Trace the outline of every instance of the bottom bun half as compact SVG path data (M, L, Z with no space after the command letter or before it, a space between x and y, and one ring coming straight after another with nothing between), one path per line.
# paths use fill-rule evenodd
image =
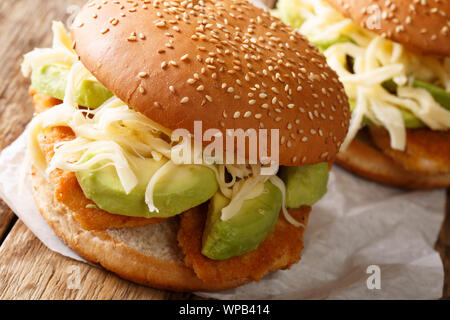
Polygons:
M339 165L352 172L367 179L388 185L412 190L450 187L450 173L425 174L406 170L405 168L380 150L373 142L368 130L361 130L346 150L339 153L336 161ZM428 161L424 157L423 162Z
M181 225L179 217L168 219L158 224L152 224L144 226L109 229L102 231L83 229L74 218L75 212L70 209L55 199L53 185L33 168L31 177L33 194L40 213L55 232L64 242L82 257L90 262L97 264L127 280L154 288L185 292L200 291L214 291L232 288L259 279L251 276L232 278L225 278L218 281L205 281L199 278L191 265L186 265L184 254L178 243L178 232ZM282 252L273 252L271 261L265 264L261 276L277 269L286 269L299 260L303 245L303 228L295 233L298 240L295 244L285 244L294 254L289 258ZM199 216L206 216L206 206L199 206L187 212ZM280 225L286 230L286 221L280 216L276 229L272 234L271 239L277 239L277 231ZM310 208L305 206L301 211L300 215L306 225ZM214 260L209 260L208 264L214 267ZM277 247L274 242L270 246ZM240 260L235 260L239 266ZM201 233L197 237L201 240Z

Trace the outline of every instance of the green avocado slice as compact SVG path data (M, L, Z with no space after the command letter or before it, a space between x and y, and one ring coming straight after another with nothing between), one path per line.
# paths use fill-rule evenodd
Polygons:
M129 194L125 192L121 184L115 168L111 166L94 168L77 172L76 177L86 197L91 200L100 208L110 213L128 216L151 218L166 218L179 214L208 200L218 191L218 185L215 174L212 170L206 167L197 165L187 165L173 166L158 179L153 191L153 202L160 212L150 212L145 200L145 194L147 186L151 178L168 160L161 160L133 158L138 176L138 184Z
M282 192L268 180L264 185L263 193L256 198L245 200L241 208L237 214L228 220L225 221L221 219L221 213L223 208L229 204L230 200L223 196L220 192L216 193L210 201L206 223L203 235L203 239L202 254L211 259L216 260L224 260L256 249L259 245L275 227L282 204Z
M286 206L289 208L298 208L305 205L310 206L317 202L327 191L327 186L329 174L329 168L328 163L324 162L313 165L297 166L289 166L291 167L284 166L280 168L280 177L284 182L286 186Z
M58 65L47 65L34 69L31 76L31 80L32 88L39 92L43 93L58 99L63 100L65 95L65 92L69 70L68 66ZM90 80L83 80L76 92L76 100L78 105L92 109L98 108L101 105L107 100L113 96L111 92L98 82Z

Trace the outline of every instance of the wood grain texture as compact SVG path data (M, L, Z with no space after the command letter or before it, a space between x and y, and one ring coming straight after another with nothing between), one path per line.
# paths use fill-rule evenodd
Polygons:
M14 214L4 202L0 200L0 245L2 244L3 240L8 232L10 228L15 221L16 219Z
M189 298L190 294L170 293L134 284L128 281L119 278L113 274L100 268L70 259L53 252L43 245L22 222L18 221L8 235L0 250L1 261L0 266L0 299L90 299L107 300L112 299L116 300L165 299L184 299Z

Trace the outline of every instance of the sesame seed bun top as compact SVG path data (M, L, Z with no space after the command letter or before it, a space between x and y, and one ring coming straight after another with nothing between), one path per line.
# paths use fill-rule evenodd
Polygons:
M333 160L348 130L350 113L347 98L336 74L326 65L325 58L302 37L269 13L242 0L188 1L133 0L123 1L112 1L94 0L85 5L76 19L71 29L75 44L75 49L84 65L104 85L125 102L154 121L170 129L183 128L193 132L194 121L202 120L203 131L212 128L220 129L225 134L226 129L267 129L270 143L270 129L279 129L280 143L280 165L301 165Z
M339 11L362 26L392 40L402 44L416 51L426 54L432 54L446 56L450 56L450 1L446 0L326 0Z

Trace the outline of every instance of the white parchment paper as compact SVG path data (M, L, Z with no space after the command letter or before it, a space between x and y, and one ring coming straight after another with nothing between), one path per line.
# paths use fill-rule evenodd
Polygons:
M196 293L202 296L223 299L435 299L441 297L443 284L443 267L440 257L433 247L436 240L444 217L445 205L445 190L409 192L382 186L356 177L335 166L331 172L328 194L313 207L305 237L305 247L301 261L289 270L272 273L257 283L250 284L231 290L215 293ZM84 261L58 238L39 214L31 194L30 186L27 182L20 184L25 152L25 139L23 134L0 154L0 196L40 240L50 249L77 260ZM366 273L369 266L380 271L380 289L369 289L367 283L374 284L373 278L376 274Z

